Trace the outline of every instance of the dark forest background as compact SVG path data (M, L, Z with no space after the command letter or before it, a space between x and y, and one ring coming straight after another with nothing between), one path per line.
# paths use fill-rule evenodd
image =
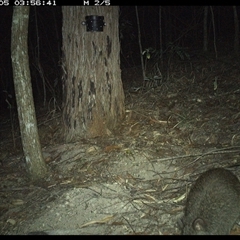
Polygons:
M215 32L216 47L218 52L218 56L222 56L232 54L237 57L238 53L233 51L235 28L232 6L216 6L212 7L214 16L208 10L208 20L207 24L208 34L208 51L203 53L203 26L204 6L138 6L139 24L140 28L142 49L145 53L144 58L148 52L155 61L160 61L164 64L170 56L181 61L191 61L192 58L202 55L215 54L213 29ZM45 107L48 103L54 101L61 108L61 97L62 85L61 80L62 36L61 32L62 24L62 18L61 7L49 7L31 7L29 25L29 50L30 66L34 98L36 107ZM10 50L11 42L11 35L12 7L1 7L0 10L0 78L0 116L8 114L10 109L16 109L11 62L11 54ZM119 33L121 44L121 67L122 69L140 66L141 62L139 46L138 27L136 15L136 10L134 6L120 6ZM82 20L85 21L85 16L82 16ZM239 7L237 7L237 13L239 13Z

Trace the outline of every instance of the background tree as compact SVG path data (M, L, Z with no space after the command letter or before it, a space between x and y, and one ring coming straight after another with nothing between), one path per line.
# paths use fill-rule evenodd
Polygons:
M207 30L209 29L207 27L208 23L207 25L208 21L207 23L208 15L208 6L205 6L204 9L203 25L203 51L206 52L207 52L208 48L208 34Z
M28 48L28 29L29 11L29 7L24 7L14 7L12 22L11 50L12 65L17 107L18 111L18 116L21 134L22 144L26 162L27 168L31 179L35 181L42 178L46 175L47 171L45 163L43 159L42 154L37 127L35 110L33 100L31 80L29 67Z
M234 41L234 51L236 55L238 55L239 47L239 23L237 11L236 6L233 6L234 23L235 28Z
M118 7L106 6L79 6L69 7L62 7L63 15L63 25L62 29L63 39L63 51L64 55L63 62L64 75L63 82L63 110L64 132L66 141L76 140L81 137L95 137L109 134L120 123L124 116L125 111L124 104L124 96L121 79L120 64L119 56L120 52L119 34L118 25L119 11ZM103 32L87 32L85 27L82 23L88 15L94 15L103 16L106 23Z

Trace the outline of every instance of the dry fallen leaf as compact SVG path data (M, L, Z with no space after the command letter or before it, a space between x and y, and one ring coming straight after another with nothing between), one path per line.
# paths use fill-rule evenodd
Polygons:
M8 219L7 222L8 223L12 224L10 225L15 225L16 224L16 220L12 219Z
M20 199L16 199L12 201L12 204L17 206L25 204L24 203L24 201Z
M100 224L105 223L111 220L114 216L112 215L110 215L100 220L92 221L82 225L79 227L81 228L94 224Z

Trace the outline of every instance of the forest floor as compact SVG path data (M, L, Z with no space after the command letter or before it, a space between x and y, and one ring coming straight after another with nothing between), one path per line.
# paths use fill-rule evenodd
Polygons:
M122 76L125 92L126 118L115 133L105 138L83 139L79 142L64 144L60 136L61 120L59 110L37 109L39 133L44 157L49 169L49 178L43 183L36 186L29 183L26 172L21 146L19 130L14 120L10 121L6 116L1 118L0 139L0 234L28 234L32 232L61 235L78 234L114 234L135 235L146 234L173 235L181 233L180 227L187 193L191 185L202 172L214 167L227 167L240 178L240 141L240 62L233 57L226 56L221 59L203 58L185 62L174 63L169 70L167 77L163 77L157 86L141 88L142 82L141 68L122 69ZM240 228L237 223L230 234L240 234Z

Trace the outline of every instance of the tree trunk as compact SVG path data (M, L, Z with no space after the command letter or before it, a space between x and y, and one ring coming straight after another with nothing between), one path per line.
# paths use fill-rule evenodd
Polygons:
M204 18L203 25L203 51L206 52L207 52L208 48L208 41L207 37L208 39L207 26L208 10L208 6L204 6L204 16L203 20Z
M36 118L33 100L31 81L29 66L28 51L28 46L27 42L28 38L28 29L29 11L29 7L18 6L14 8L13 13L12 26L11 49L11 53L14 83L16 98L22 143L27 167L31 180L35 181L42 178L46 175L47 171L45 163L43 159L39 139L37 127Z
M234 23L235 29L234 45L234 51L235 55L238 55L239 47L239 23L237 11L236 6L233 6Z
M119 56L120 52L119 34L118 27L118 7L106 6L75 6L71 7L62 7L63 15L63 27L62 31L63 37L63 54L64 52L63 65L64 74L63 81L63 111L64 131L65 139L67 142L76 140L83 137L93 137L107 135L111 133L123 119L125 111L124 104L124 96L121 79L120 62ZM93 15L104 16L104 22L106 22L102 32L87 32L85 27L82 23L88 15Z
M138 8L139 7L135 6L136 17L138 30L138 39L140 54L139 53L141 60L142 71L143 77L142 82L143 86L145 86L146 72L146 66L144 66L143 52L141 40L141 31L139 17L138 12Z
M211 5L210 8L212 19L213 33L213 41L215 53L215 57L217 60L218 56L218 55L216 43L216 33L215 22L213 8Z

